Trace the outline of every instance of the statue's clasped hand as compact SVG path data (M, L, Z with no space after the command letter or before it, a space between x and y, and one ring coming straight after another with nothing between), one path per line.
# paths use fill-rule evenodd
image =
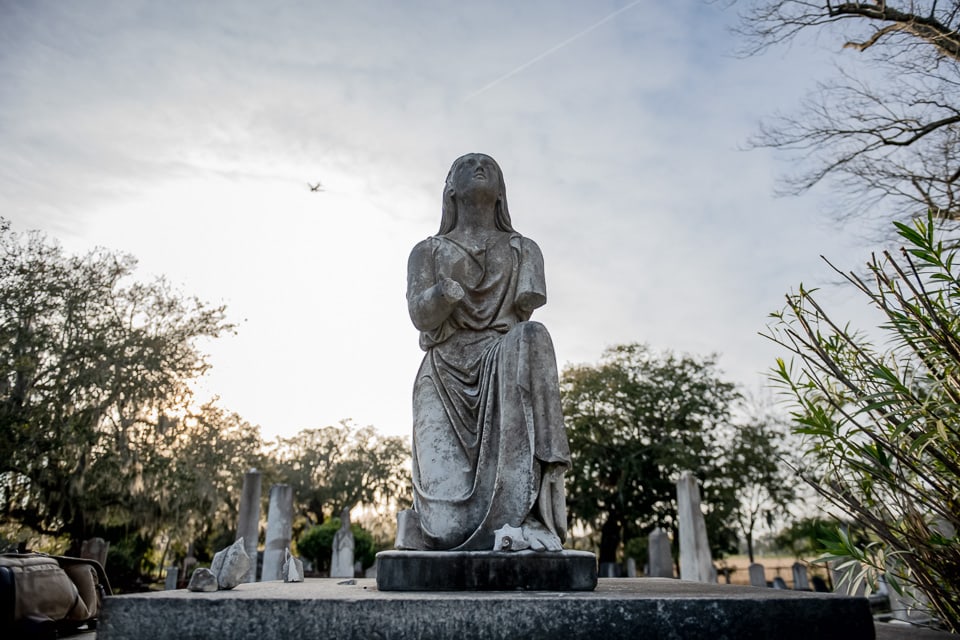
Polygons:
M461 285L456 281L448 277L441 280L438 284L442 295L447 302L452 303L458 302L464 297L465 293Z

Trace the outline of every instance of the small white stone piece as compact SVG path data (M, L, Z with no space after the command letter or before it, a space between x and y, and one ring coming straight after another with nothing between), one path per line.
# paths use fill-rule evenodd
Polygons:
M281 574L282 578L285 583L294 582L304 582L304 574L302 561L291 554L289 548L285 550L285 559L281 569Z
M512 527L508 524L495 531L494 551L517 551L530 548L530 545L524 537L522 528L516 527Z
M218 590L218 582L216 577L210 569L204 568L197 568L193 573L189 582L187 589L193 592L213 592Z
M215 553L210 569L216 577L220 590L231 590L243 581L250 566L251 561L244 548L243 538L241 536L230 547Z

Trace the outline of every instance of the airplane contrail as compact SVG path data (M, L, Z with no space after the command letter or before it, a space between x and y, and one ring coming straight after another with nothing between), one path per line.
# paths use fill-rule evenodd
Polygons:
M468 95L463 100L465 102L485 92L493 87L510 78L555 52L587 34L611 20L620 14L638 4L643 0L636 0L615 11L595 23L547 50L507 73Z

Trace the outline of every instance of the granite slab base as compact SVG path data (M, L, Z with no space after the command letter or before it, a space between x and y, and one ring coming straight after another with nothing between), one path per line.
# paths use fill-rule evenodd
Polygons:
M114 596L106 599L97 640L155 639L160 640L216 639L257 640L289 640L298 638L379 639L428 639L485 640L516 638L536 640L637 639L748 639L807 640L811 638L874 639L874 626L867 599L812 592L802 592L652 578L599 580L595 591L503 591L385 592L377 590L374 579L310 579L302 583L247 583L227 592L195 593L183 590Z
M489 551L474 552L386 551L377 554L377 588L381 591L446 591L469 590L586 591L593 590L597 584L597 563L595 554L583 551L564 550L559 552L544 552L522 551L515 552Z

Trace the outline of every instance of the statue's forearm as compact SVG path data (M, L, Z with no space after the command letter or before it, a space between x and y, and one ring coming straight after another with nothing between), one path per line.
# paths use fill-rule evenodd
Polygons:
M411 318L416 328L422 331L427 331L435 329L451 314L465 294L462 288L456 281L449 278L444 278L439 282L416 295L409 301L409 309Z

